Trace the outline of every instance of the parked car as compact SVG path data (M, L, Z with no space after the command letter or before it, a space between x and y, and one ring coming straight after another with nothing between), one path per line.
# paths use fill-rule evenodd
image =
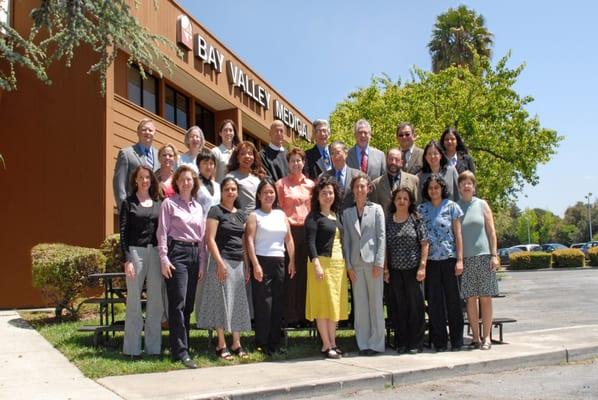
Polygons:
M579 249L581 250L582 248L586 243L575 243L571 245L570 248L574 248Z
M588 251L590 248L598 246L598 241L592 241L584 244L581 248L581 249L587 256Z
M542 251L542 247L540 245L536 244L520 244L522 245L517 245L510 247L513 248L517 248L522 251Z
M550 253L556 250L561 249L568 249L568 247L562 244L558 243L548 243L541 245L543 251Z
M513 247L509 247L511 248L502 248L498 249L498 253L500 260L502 266L506 266L510 265L510 262L509 255L513 253L520 252L523 250Z

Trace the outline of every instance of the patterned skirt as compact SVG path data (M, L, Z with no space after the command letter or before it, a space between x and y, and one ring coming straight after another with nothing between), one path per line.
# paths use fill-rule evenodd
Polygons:
M478 256L468 257L464 258L464 270L461 280L463 297L465 298L477 296L494 296L499 294L498 285L496 276L496 272L491 270L491 255L480 255Z

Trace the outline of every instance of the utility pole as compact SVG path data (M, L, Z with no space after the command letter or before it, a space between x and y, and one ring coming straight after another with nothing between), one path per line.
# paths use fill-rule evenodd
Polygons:
M592 193L591 192L584 196L585 197L587 201L588 213L589 233L589 241L591 242L593 237L592 230L592 217L590 200L592 195Z

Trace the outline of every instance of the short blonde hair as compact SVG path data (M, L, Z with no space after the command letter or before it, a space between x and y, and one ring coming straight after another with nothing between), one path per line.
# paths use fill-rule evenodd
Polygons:
M464 170L466 171L461 172L458 177L458 184L461 184L462 181L469 180L475 185L477 185L477 181L475 175L470 171L468 170Z

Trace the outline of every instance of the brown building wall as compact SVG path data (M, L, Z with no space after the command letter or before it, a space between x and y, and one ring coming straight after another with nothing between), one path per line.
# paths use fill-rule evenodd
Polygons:
M49 70L54 85L47 86L39 82L30 71L17 70L18 90L12 93L0 92L0 150L6 161L6 170L0 169L0 185L3 189L0 198L0 263L3 277L0 281L0 308L20 306L37 306L41 304L39 292L32 287L30 250L35 244L47 242L60 242L77 245L97 247L104 236L104 176L105 99L100 96L98 77L86 75L91 55L89 51L81 50L71 68L56 67ZM14 26L22 32L28 29L29 14L36 1L20 1L14 8Z

